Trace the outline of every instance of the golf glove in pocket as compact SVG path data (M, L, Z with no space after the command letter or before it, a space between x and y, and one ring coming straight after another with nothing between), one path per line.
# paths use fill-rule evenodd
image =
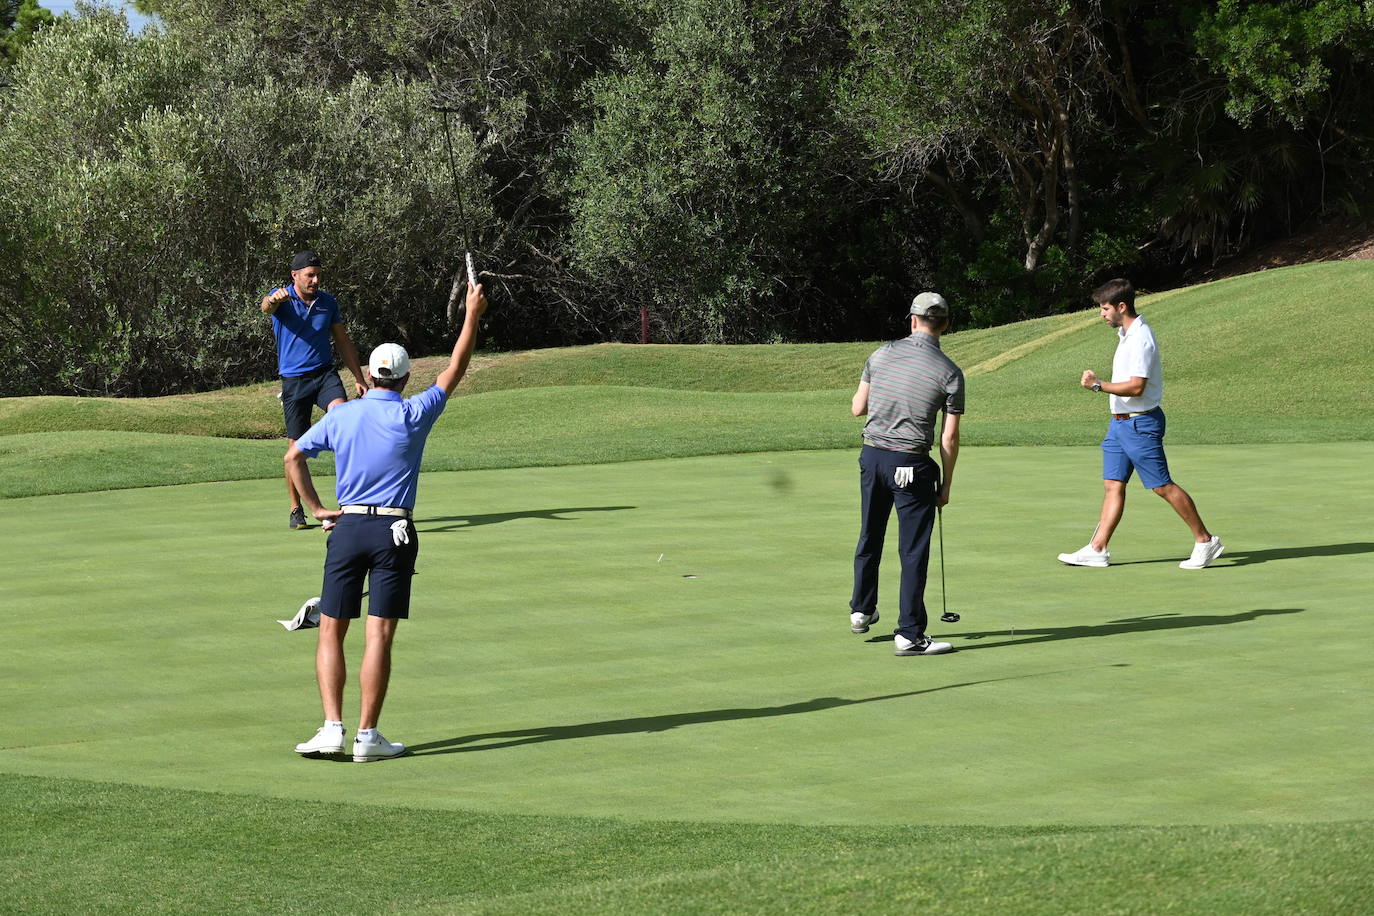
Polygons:
M895 469L894 480L895 485L899 488L904 488L910 485L914 479L914 467L899 467Z
M394 545L398 547L409 543L410 541L408 530L409 523L407 519L400 519L390 526L392 533Z

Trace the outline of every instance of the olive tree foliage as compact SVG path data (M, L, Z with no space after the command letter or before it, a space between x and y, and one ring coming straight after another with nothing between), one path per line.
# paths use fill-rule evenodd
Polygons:
M332 93L362 75L399 81L418 93L417 128L429 135L423 146L437 168L449 169L443 141L445 122L459 148L459 178L442 197L446 213L455 214L461 202L466 221L451 220L459 244L430 242L431 257L445 261L451 281L463 268L463 237L472 241L482 279L499 305L489 313L487 340L498 345L552 343L601 337L597 315L583 305L595 295L569 268L565 235L566 207L556 190L557 156L566 135L582 113L581 85L608 64L614 48L636 48L643 40L632 9L614 0L444 0L423 3L364 0L346 5L318 0L157 0L155 6L170 32L214 43L222 36L249 36L262 49L264 71ZM440 294L445 303L452 287L445 285Z
M834 241L836 227L852 216L859 199L851 192L848 166L863 166L844 141L851 138L833 111L831 76L848 49L836 5L823 2L782 3L765 0L690 0L661 7L648 49L620 57L615 70L592 81L586 89L594 114L575 129L567 147L570 238L575 267L593 279L607 304L605 322L609 328L638 328L640 307L651 313L655 338L671 342L732 342L814 334L827 323L824 307L801 314L797 306L810 299L821 265L817 240Z
M424 91L393 78L358 75L332 92L319 91L297 70L267 67L261 47L250 41L219 41L212 49L186 35L129 35L122 15L90 9L83 16L38 36L12 73L13 84L0 98L0 287L0 322L6 393L153 394L259 379L274 372L271 328L256 304L269 287L284 282L293 250L309 246L324 253L327 286L338 295L354 337L362 347L386 339L427 340L446 332L442 309L434 306L448 291L446 253L456 246L451 174L441 163ZM472 137L461 131L455 140L460 173L474 181Z

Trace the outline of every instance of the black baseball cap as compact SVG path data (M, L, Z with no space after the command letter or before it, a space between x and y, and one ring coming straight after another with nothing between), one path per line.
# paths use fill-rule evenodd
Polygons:
M291 268L292 271L303 269L309 267L314 267L318 268L322 266L319 256L315 252L308 250L297 252L292 261Z

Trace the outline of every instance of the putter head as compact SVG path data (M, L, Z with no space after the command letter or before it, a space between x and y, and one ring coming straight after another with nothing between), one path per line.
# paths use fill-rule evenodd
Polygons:
M947 623L953 623L957 622L961 619L959 614L952 612L946 612L941 615L940 621Z

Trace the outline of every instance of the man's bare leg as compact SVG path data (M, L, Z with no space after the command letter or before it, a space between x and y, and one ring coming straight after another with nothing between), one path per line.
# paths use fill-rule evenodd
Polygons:
M387 691L391 667L391 651L398 619L376 617L368 615L366 629L366 641L360 675L361 702L358 729L376 728Z
M1105 552L1111 538L1123 515L1126 496L1126 485L1124 481L1105 479L1104 484L1104 494L1099 523L1089 544L1098 552Z
M300 498L288 472L285 476L286 483L286 487L291 508L294 510L301 506ZM288 449L295 444L295 439L288 439Z
M1171 482L1153 490L1170 504L1191 530L1197 543L1208 543L1212 536L1202 521L1194 503L1189 494L1175 483Z
M346 665L343 648L344 640L350 623L349 619L338 619L321 615L317 647L316 665L317 679L326 721L342 721L342 694L346 679Z

